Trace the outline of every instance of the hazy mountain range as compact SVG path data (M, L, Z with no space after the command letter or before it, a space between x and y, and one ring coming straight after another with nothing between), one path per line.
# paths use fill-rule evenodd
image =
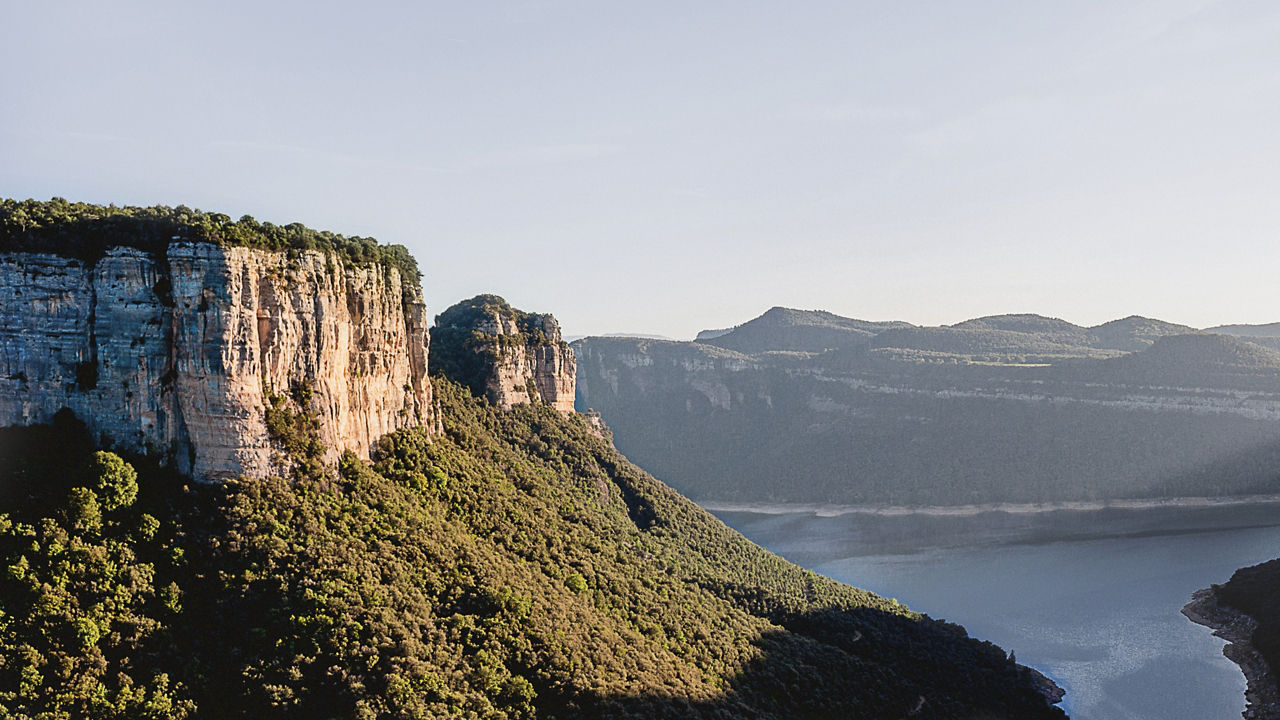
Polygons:
M704 332L692 343L626 338L589 338L578 341L578 408L599 410L627 456L699 500L868 504L959 504L1013 502L1053 502L1280 493L1280 341L1275 326L1225 326L1207 331L1135 315L1088 328L1031 313L991 316L940 327L858 320L828 313L777 307L726 332Z

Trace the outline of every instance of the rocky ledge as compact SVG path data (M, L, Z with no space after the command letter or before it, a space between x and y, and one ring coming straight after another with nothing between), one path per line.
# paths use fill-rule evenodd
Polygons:
M1258 624L1252 617L1220 602L1212 587L1195 591L1191 601L1183 607L1182 613L1193 622L1211 628L1216 636L1229 642L1222 650L1225 656L1240 667L1247 681L1246 699L1247 705L1242 715L1247 720L1280 720L1280 694L1277 690L1277 683L1267 662L1252 644L1251 639Z

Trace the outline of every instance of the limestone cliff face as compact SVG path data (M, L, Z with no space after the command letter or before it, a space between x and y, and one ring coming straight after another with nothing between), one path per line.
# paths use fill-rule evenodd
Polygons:
M563 413L572 413L574 409L576 374L576 360L572 351L562 339L558 322L550 315L538 315L531 322L546 340L533 343L522 339L520 330L507 318L487 325L485 331L494 337L498 355L493 372L488 378L487 389L495 404L507 410L515 404L541 402L551 406Z
M95 263L48 254L0 253L0 425L47 422L60 408L70 408L96 433L127 449L172 451L180 467L202 480L280 471L264 420L265 394L309 383L321 422L321 437L334 456L344 448L364 455L380 434L430 420L430 387L427 375L428 330L419 287L402 284L399 271L379 265L354 267L320 251L278 252L175 241L161 257L135 248L112 248Z
M434 366L450 378L487 395L492 402L505 409L524 403L545 403L566 414L574 412L577 364L572 349L563 341L558 323L550 314L525 313L510 307L501 297L482 295L457 304L440 314L432 331Z

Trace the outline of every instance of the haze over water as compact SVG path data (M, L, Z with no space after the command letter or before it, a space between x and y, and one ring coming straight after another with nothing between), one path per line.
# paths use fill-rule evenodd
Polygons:
M971 634L1013 651L1020 662L1041 669L1068 692L1062 706L1075 720L1237 720L1244 707L1244 680L1239 668L1221 655L1223 642L1179 613L1194 590L1227 580L1235 569L1270 559L1280 551L1280 527L1266 525L1277 517L1275 505L1237 508L1047 513L1041 516L1012 516L998 512L976 517L882 517L860 514L823 517L810 513L717 512L721 519L765 547L829 577L894 598L917 610L964 625Z

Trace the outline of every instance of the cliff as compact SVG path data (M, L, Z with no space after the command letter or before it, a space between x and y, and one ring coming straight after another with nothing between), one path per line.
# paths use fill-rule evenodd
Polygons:
M0 252L0 425L43 423L64 407L72 410L95 433L126 449L170 452L180 468L205 481L243 474L264 475L281 469L264 419L266 395L308 385L330 460L345 448L364 455L382 433L429 420L431 392L427 375L427 322L416 277L407 282L398 267L379 263L355 264L330 251L297 249L278 251L178 240L159 247L110 246L84 258L65 252Z
M456 304L437 316L431 332L433 348L433 367L441 374L469 388L477 395L485 395L497 406L507 409L519 404L546 404L565 414L574 412L577 365L573 351L563 340L557 320L549 314L528 313L512 308L503 298L493 295L480 295Z

